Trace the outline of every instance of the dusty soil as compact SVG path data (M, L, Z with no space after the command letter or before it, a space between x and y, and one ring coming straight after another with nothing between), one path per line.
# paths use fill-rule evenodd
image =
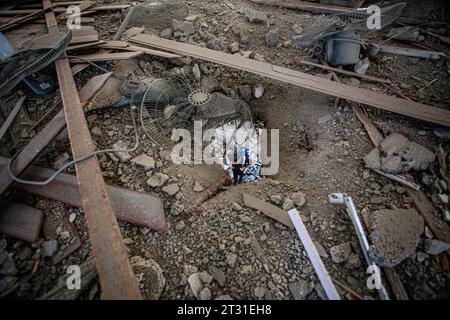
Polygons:
M218 83L221 92L237 97L242 86L262 85L266 91L260 99L249 98L248 102L258 123L268 129L280 129L280 169L277 175L265 178L257 183L216 188L223 172L215 166L174 166L168 158L168 151L152 143L139 127L140 145L131 155L132 159L144 153L156 159L156 168L152 171L167 174L169 178L166 184L176 184L180 190L174 196L148 185L149 172L128 162L118 162L114 156L102 155L99 160L106 183L125 187L133 190L158 194L163 198L169 230L159 233L123 222L119 222L123 238L133 262L139 257L159 264L158 275L149 279L165 278L165 285L160 289L161 281L147 281L141 267L135 266L136 273L142 274L140 286L145 298L176 299L196 299L188 280L193 273L206 271L201 280L202 298L217 299L325 299L322 288L296 233L262 214L243 205L242 194L248 193L280 207L296 192L304 192L307 203L298 209L332 277L368 299L378 299L377 293L366 286L366 265L352 224L345 210L328 203L328 194L342 191L352 197L358 209L367 208L371 212L379 209L414 208L404 189L392 182L364 168L363 157L374 148L362 125L343 101L337 106L334 98L241 72L194 60L187 68L198 62ZM231 10L221 2L202 0L188 3L189 13L202 15L194 22L196 33L185 41L203 46L212 39L218 39L222 50L227 52L231 43L238 42L240 52L252 51L257 59L315 74L325 73L295 63L296 59L309 59L309 52L294 49L290 41L293 24L301 24L305 29L321 23L312 15L278 8L257 6L247 1L232 1L236 8ZM3 236L4 250L14 262L17 269L13 275L17 288L9 296L16 299L37 298L54 286L58 277L63 276L67 266L85 261L91 252L82 210L48 200L11 191L6 196L42 208L48 220L56 214L76 217L73 223L80 235L82 247L60 263L42 255L42 243L31 245ZM396 81L394 86L413 99L445 108L450 108L449 79L445 64L386 55L381 55L371 62L368 74ZM415 253L394 268L412 299L432 299L447 298L450 287L448 264L443 266L439 258L425 255L421 241ZM116 141L123 141L130 147L134 145L134 135L129 109L106 108L87 112L86 117L97 149L109 148ZM440 143L448 152L449 144L433 135L434 125L366 107L366 111L385 135L395 131L434 151ZM11 137L1 142L1 156L11 156L45 125L46 120L31 133L25 123L33 124L52 106L55 96L29 99ZM46 148L36 163L49 168L64 153L71 153L67 135L63 134ZM118 11L95 15L95 27L103 40L111 39L120 24L121 15ZM167 70L175 67L174 61L147 56L140 59L134 77L141 79L151 75L164 76L168 71L156 69L152 61L161 62ZM243 13L249 7L266 12L269 16L267 24L250 24ZM275 29L281 34L280 46L271 48L265 45L265 33ZM80 299L99 299L100 291L97 281L93 281L81 295ZM192 189L196 181L206 188L215 187L217 194L208 200ZM90 67L75 78L78 88L98 72ZM375 83L354 81L355 85L390 94L390 89ZM336 246L349 248L345 261L336 262L331 253ZM339 293L346 299L355 298L338 286ZM381 40L390 28L371 36ZM420 93L415 93L435 78L439 79ZM436 164L426 174L437 176ZM150 24L145 32L159 34ZM100 64L112 71L113 63ZM415 175L417 182L421 182L421 175ZM194 214L190 209L193 203L196 209ZM344 82L353 81L343 75ZM56 239L63 244L59 234Z

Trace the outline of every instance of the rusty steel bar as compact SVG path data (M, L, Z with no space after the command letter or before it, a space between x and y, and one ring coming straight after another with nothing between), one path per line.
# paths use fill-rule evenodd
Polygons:
M142 299L138 286L129 262L128 257L112 207L101 172L97 158L93 157L76 165L76 170L80 193L87 223L89 236L91 243L102 293L102 299ZM78 94L67 57L64 53L55 63L64 109L72 152L74 159L83 157L93 152L94 148ZM58 24L53 9L45 14L46 22L50 33L59 31ZM50 0L43 0L44 9L52 7Z
M167 230L167 225L164 213L163 201L158 196L134 191L114 186L107 185L107 189L114 211L118 219L142 226L157 231L163 231ZM53 200L68 204L74 207L82 208L82 203L76 177L72 175L61 173L54 180L44 187L38 186L15 183L12 187ZM44 168L36 166L30 166L21 176L22 179L34 181L43 181L53 174L54 170ZM0 170L5 169L9 161L9 159L0 157Z
M14 203L6 200L0 199L0 233L2 233L26 242L31 243L37 242L44 216L41 210L19 203Z

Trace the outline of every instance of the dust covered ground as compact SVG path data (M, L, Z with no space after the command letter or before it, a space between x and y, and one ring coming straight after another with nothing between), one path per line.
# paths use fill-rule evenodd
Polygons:
M163 200L168 227L166 232L156 232L120 221L120 229L144 297L154 299L327 299L296 232L243 204L242 194L246 193L283 208L292 207L291 200L301 195L306 201L296 206L332 278L367 299L379 299L377 292L367 288L367 267L353 226L344 208L328 204L328 194L341 191L351 196L357 208L373 212L380 209L407 209L415 207L404 188L364 167L363 157L374 148L365 129L345 102L304 89L198 60L178 61L142 55L137 61L133 77L164 76L173 68L181 67L192 73L192 66L198 63L202 76L212 78L218 91L247 101L258 125L268 129L280 129L280 167L277 175L264 177L260 182L233 186L222 183L222 170L215 166L176 166L170 160L169 151L152 143L139 126L139 147L123 162L109 154L98 157L106 183L142 192L158 194ZM255 5L247 1L231 1L236 7L232 10L221 1L200 0L187 3L188 16L198 15L193 24L195 31L190 37L169 37L177 40L231 53L247 55L255 59L326 77L328 73L296 63L300 59L309 60L309 52L292 47L293 26L297 25L306 30L322 23L316 15L278 8ZM92 254L82 210L11 189L6 196L39 208L45 212L45 226L57 217L59 222L47 232L43 231L41 242L32 245L1 235L2 276L15 288L5 297L15 299L35 299L49 291L70 265L82 263ZM381 54L372 60L367 74L391 80L394 86L413 100L450 109L449 80L446 63ZM416 251L394 268L411 299L447 299L450 287L447 259L425 254L424 240L431 236L424 228ZM105 149L119 141L132 148L135 141L130 111L126 108L103 108L86 112L86 118L97 149ZM434 125L398 115L366 107L365 111L384 135L399 133L433 151L441 144L446 152L450 149L449 141L433 134ZM27 99L24 112L14 126L14 134L1 142L1 156L9 157L19 150L46 124L45 120L32 131L28 130L52 106L57 95ZM69 137L64 132L44 150L34 164L52 168L60 157L71 159ZM95 26L102 40L111 40L123 19L120 11L95 14ZM413 175L436 206L436 218L444 222L444 213L449 207L437 200L437 190L424 184L424 177L438 178L437 160L426 172ZM343 83L391 94L391 89L380 84L342 76ZM74 243L78 231L82 246L68 257L56 263L52 256ZM244 15L247 7L268 13L267 23L251 24ZM153 158L156 166L149 172L129 161L143 153ZM80 299L98 299L101 293L96 278L81 292ZM92 67L74 77L79 88L98 72ZM43 243L54 238L59 246L50 257L43 257ZM156 172L166 176L164 186L153 187L147 182ZM266 44L266 33L274 29L280 36L277 46L271 47ZM195 187L215 188L216 194L206 200ZM152 29L152 21L148 21L145 32L160 35L165 28ZM265 88L262 98L254 99L253 88L259 85ZM388 27L369 38L382 41L389 31ZM337 290L345 300L356 298L338 285ZM434 41L432 45L448 52L448 48ZM114 63L102 63L103 67L113 71ZM67 170L74 175L74 167Z

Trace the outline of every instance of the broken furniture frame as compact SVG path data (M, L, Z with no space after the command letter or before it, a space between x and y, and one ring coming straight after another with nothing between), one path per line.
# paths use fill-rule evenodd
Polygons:
M352 198L342 193L334 193L329 195L329 202L332 204L345 204L350 218L355 228L356 232L358 238L366 261L369 266L374 266L376 271L380 269L371 259L368 254L370 247L360 220L355 206L352 200ZM386 300L390 300L387 291L381 282L381 288L377 290L381 299ZM381 281L381 274L379 274L380 278Z
M341 300L339 295L334 285L332 280L329 275L311 238L296 209L293 209L288 212L289 216L306 251L311 262L325 292L329 300Z

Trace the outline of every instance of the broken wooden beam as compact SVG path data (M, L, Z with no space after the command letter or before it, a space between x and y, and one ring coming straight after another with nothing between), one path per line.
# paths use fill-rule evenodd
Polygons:
M127 252L122 240L120 231L103 178L97 158L93 157L75 165L80 193L97 270L101 287L103 299L142 299L141 294L129 262ZM59 84L73 157L76 159L84 157L94 152L94 146L91 138L78 93L71 71L69 61L64 53L60 58L55 61L55 65ZM58 24L54 12L49 10L45 16L50 33L59 32ZM50 0L42 0L44 8L52 7Z
M0 199L0 232L7 235L29 243L34 243L38 241L40 231L43 219L43 214L41 210L23 204L15 203L2 199Z
M108 53L99 53L86 55L82 55L75 57L71 57L69 61L72 63L77 63L89 61L90 62L114 61L125 60L135 58L143 54L142 50L138 52L132 51L134 52L130 52Z
M301 72L246 58L242 56L229 54L189 44L163 39L147 34L139 34L128 41L135 43L183 55L205 60L222 65L278 80L322 93L378 108L388 111L439 124L446 126L450 126L450 111L445 109L435 107L416 102L406 100L372 91L338 83Z
M293 224L289 217L288 213L280 208L277 207L264 201L254 197L244 192L243 197L244 205L253 209L260 211L271 218L284 225L290 228L294 228Z
M114 186L107 186L107 190L115 213L118 219L122 220L157 231L163 231L167 230L167 225L164 213L163 201L158 197L150 194L142 193ZM45 186L37 186L15 183L13 187L24 191L50 199L71 205L72 207L82 208L82 204L77 182L76 176L60 173L52 182ZM44 168L36 166L30 166L21 176L22 179L33 181L41 181L54 174L54 170ZM3 172L9 162L9 159L0 157L0 170Z

